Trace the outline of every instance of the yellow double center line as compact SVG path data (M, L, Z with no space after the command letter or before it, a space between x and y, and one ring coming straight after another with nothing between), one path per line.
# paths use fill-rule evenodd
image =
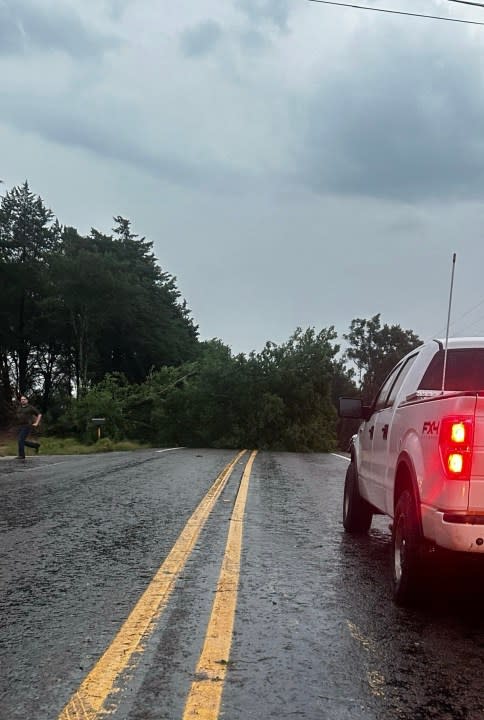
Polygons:
M177 579L195 545L209 515L230 477L235 466L246 451L241 451L223 470L191 516L175 544L164 562L105 652L81 684L59 715L58 720L99 720L106 712L105 703L109 696L117 690L116 684L124 670L134 661L134 655L142 651L144 643L154 629L159 616L166 606ZM247 494L248 480L253 461L256 453L252 453L244 473L229 531L228 549L231 535L237 536L237 532L231 528L237 524L237 513L241 516L238 522L241 544L241 522ZM226 551L219 583L223 580L225 564L237 569L237 579L229 573L226 577L233 590L238 581L239 559L231 560ZM230 648L233 621L233 617L226 629L230 629L229 644L220 657L225 657ZM215 715L198 715L198 717L215 718ZM240 544L236 554L240 559ZM210 699L210 704L214 706L214 701ZM216 598L222 593L219 589ZM218 710L220 698L216 704Z
M253 451L244 471L233 513L230 522L227 542L204 644L197 668L197 678L193 683L185 708L183 720L198 718L202 720L214 720L218 718L224 682L229 660L237 600L242 542L243 520L248 491L250 474L257 451Z

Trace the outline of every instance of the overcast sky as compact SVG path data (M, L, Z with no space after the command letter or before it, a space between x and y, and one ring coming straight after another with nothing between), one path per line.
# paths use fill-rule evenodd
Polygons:
M136 232L152 240L160 266L177 277L177 284L199 326L201 339L219 337L236 352L261 351L266 341L285 342L297 326L334 327L341 336L355 317L368 318L380 311L383 321L413 330L424 339L445 333L452 253L457 252L452 334L484 335L484 27L335 7L304 0L57 0L0 0L0 176L8 189L26 179L61 221L87 234L92 226L109 233L114 215L129 217ZM484 11L440 0L365 0L369 5L484 21Z

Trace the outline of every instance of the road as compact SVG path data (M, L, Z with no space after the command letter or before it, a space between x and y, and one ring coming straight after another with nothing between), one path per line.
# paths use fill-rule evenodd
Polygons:
M30 457L24 465L12 460L0 460L1 637L0 652L0 720L97 720L107 714L114 720L264 719L345 720L482 720L484 716L484 622L482 581L450 564L435 580L417 608L397 608L390 599L388 520L376 518L368 537L357 539L344 535L340 519L343 480L348 460L341 455L248 452L239 457L235 451L177 449L74 457Z

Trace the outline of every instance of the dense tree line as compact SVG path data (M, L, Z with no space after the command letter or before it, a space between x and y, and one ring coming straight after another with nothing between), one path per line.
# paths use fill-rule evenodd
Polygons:
M153 366L175 365L196 357L198 350L198 333L172 276L159 268L152 251L152 243L133 234L128 220L118 216L111 236L93 229L86 238L70 227L62 227L40 198L35 196L26 183L6 193L0 204L0 284L2 291L0 310L0 346L1 402L5 410L14 394L35 391L42 409L48 408L55 396L75 395L80 398L109 372L122 372L130 382L142 381Z
M114 439L133 439L161 445L270 448L283 450L322 451L346 444L355 426L337 421L337 396L361 392L369 398L398 359L421 341L412 332L380 323L380 316L353 320L347 335L348 350L342 356L334 327L319 330L298 328L285 344L268 343L260 353L234 355L219 339L200 343L197 328L171 274L160 269L153 254L153 243L133 233L128 219L118 216L110 236L93 229L88 236L81 236L75 228L61 225L39 197L34 195L26 183L7 192L0 202L0 426L8 423L18 393L31 394L45 414L48 431L60 435L75 435L89 441L96 437L92 417L106 417L105 434Z
M107 418L106 433L113 438L143 439L151 444L168 445L269 448L282 450L325 451L335 447L337 443L336 411L332 391L337 362L335 358L339 348L333 342L336 336L333 327L318 333L313 329L297 329L288 342L280 346L268 342L261 353L233 356L229 348L218 340L201 343L201 353L197 360L175 367L164 367L152 372L143 383L131 384L120 374L109 375L79 401L72 401L57 423L56 432L93 438L94 430L89 418L99 416ZM348 389L354 389L348 372L341 366L340 382Z

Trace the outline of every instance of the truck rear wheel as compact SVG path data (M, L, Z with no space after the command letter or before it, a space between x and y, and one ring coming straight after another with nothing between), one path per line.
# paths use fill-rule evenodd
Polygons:
M422 542L416 505L413 493L409 490L403 490L397 502L392 530L392 582L393 596L396 603L400 605L406 605L415 600L421 588L421 556Z
M353 533L366 533L369 529L371 525L373 514L372 508L369 504L360 494L358 484L358 478L355 463L351 461L346 472L343 503L343 525L346 531Z

